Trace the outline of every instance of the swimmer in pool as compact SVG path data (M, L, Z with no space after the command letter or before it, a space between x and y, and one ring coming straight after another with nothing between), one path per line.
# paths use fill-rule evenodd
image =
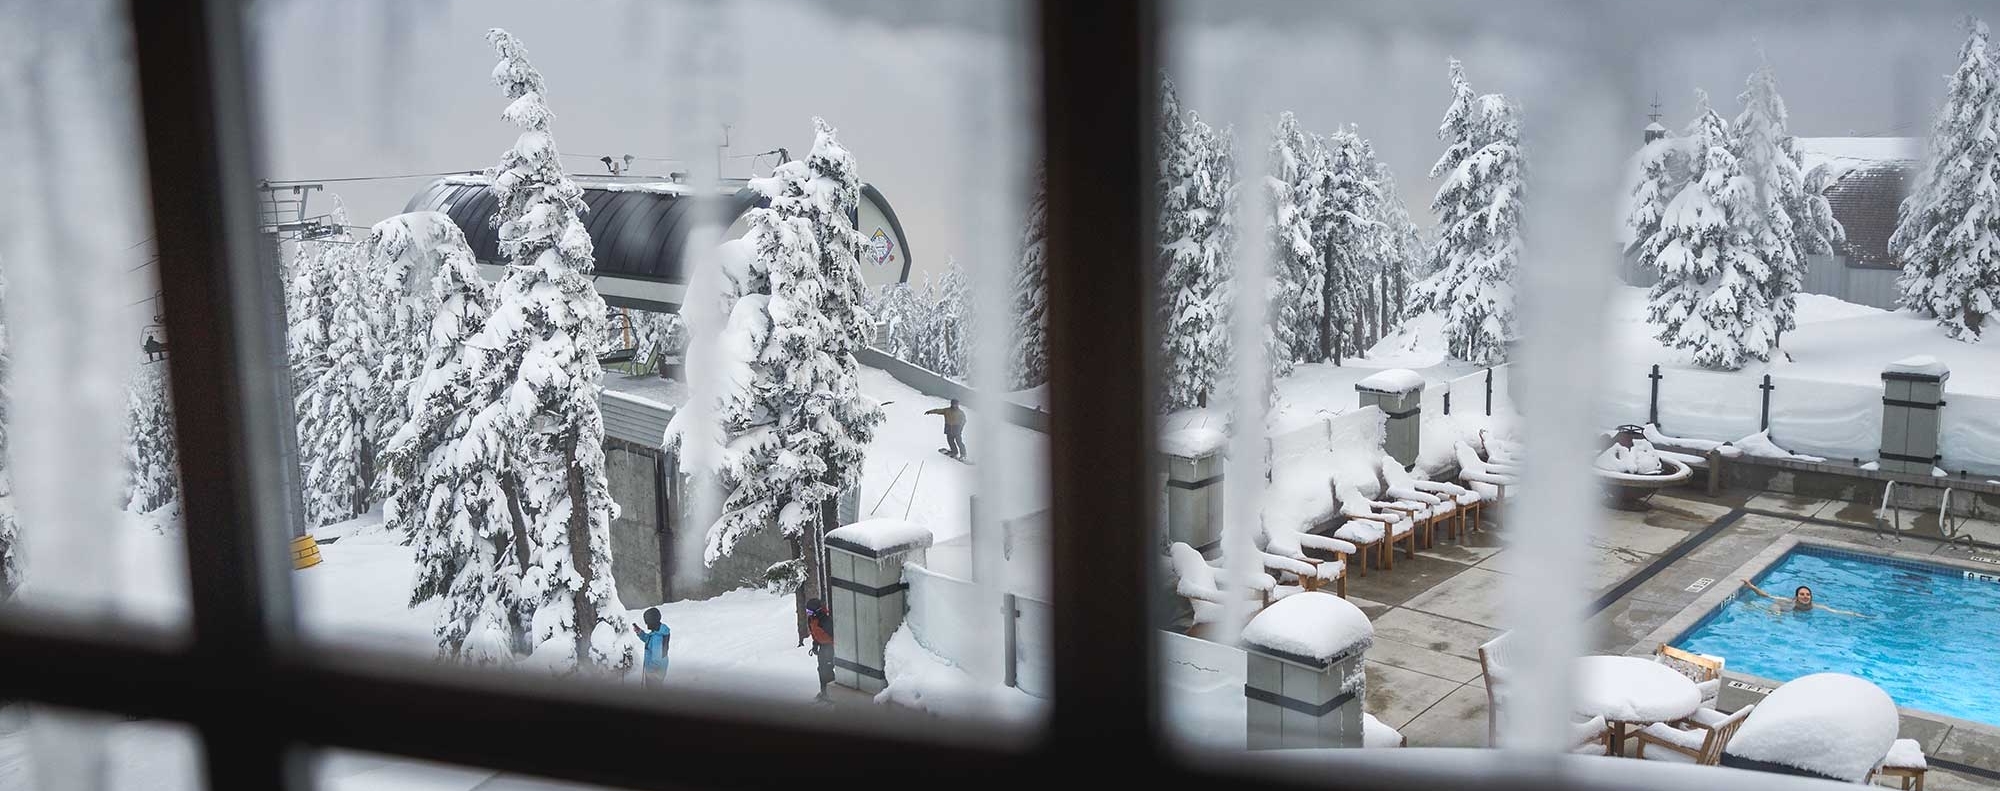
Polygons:
M1746 578L1742 580L1743 586L1763 597L1774 601L1773 610L1779 612L1787 608L1796 611L1810 611L1815 609L1836 614L1860 617L1868 617L1859 613L1837 609L1829 606L1815 604L1812 591L1808 586L1801 585L1796 588L1794 596L1788 599L1773 596L1760 588Z

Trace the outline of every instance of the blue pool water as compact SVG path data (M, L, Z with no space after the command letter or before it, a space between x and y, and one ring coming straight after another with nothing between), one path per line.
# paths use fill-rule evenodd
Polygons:
M1778 596L1789 595L1800 583L1811 587L1817 604L1869 615L1861 619L1822 611L1774 613L1770 602L1745 589L1704 618L1673 644L1687 650L1724 657L1727 670L1783 681L1817 672L1841 672L1865 678L1883 688L1901 706L2000 726L2000 580L1970 578L1959 569L1802 545L1794 549L1753 581L1764 590Z

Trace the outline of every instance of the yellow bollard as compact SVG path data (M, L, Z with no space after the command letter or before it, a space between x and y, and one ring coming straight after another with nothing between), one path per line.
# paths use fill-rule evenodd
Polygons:
M301 570L318 565L322 559L315 539L309 534L293 538L291 545L294 564L294 568Z

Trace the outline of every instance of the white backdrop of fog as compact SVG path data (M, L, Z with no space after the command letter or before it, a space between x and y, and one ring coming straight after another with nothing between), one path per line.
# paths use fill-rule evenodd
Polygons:
M958 158L984 156L962 122L968 101L1001 102L1001 169L1029 169L1036 141L1032 25L1022 4L899 0L816 4L781 0L729 4L734 30L683 30L686 3L585 3L533 0L409 3L260 0L255 18L269 178L312 179L484 168L515 135L498 117L503 102L486 78L494 58L481 37L488 27L505 26L525 39L533 61L549 80L559 146L575 172L602 172L597 155L714 156L699 142L674 140L675 44L705 34L735 39L737 87L730 154L807 149L811 115L824 115L902 216L920 271L935 267L971 239L963 191L1005 187L963 183ZM1163 26L1163 58L1190 109L1237 127L1240 151L1260 156L1275 113L1289 108L1317 132L1355 123L1394 170L1414 219L1429 225L1430 166L1440 151L1434 132L1447 100L1446 59L1461 57L1476 90L1531 98L1542 75L1536 14L1564 14L1564 3L1440 4L1449 14L1401 11L1398 4L1263 3L1176 3ZM1965 33L1956 21L1976 5L1950 2L1884 7L1773 2L1748 11L1714 4L1666 9L1633 3L1610 13L1631 41L1630 139L1610 145L1637 144L1647 104L1658 94L1664 123L1678 131L1692 117L1695 87L1707 88L1719 110L1731 115L1760 41L1779 77L1795 135L1923 135ZM368 224L399 211L423 180L337 183L355 224ZM1530 143L1539 125L1563 122L1562 106L1525 107ZM641 159L638 172L657 173L686 166ZM748 159L724 161L729 176L747 173ZM988 244L985 258L1004 254L1004 245Z

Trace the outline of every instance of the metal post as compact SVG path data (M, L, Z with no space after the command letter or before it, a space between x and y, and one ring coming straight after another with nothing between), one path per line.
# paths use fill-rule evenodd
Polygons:
M1011 688L1017 686L1018 656L1017 635L1019 612L1016 594L1009 592L1003 595L1003 622L1005 654L1004 659L1004 685Z
M1659 412L1659 393L1662 376L1659 364L1653 364L1649 376L1650 382L1649 411L1649 423L1656 427L1660 425Z
M1451 415L1451 396L1450 381L1445 382L1445 391L1443 397L1443 414L1447 415Z
M1485 415L1489 417L1493 415L1493 390L1494 370L1491 366L1485 369Z
M1769 430L1771 395L1774 388L1770 374L1765 374L1762 379L1762 383L1759 387L1761 391L1760 431Z

